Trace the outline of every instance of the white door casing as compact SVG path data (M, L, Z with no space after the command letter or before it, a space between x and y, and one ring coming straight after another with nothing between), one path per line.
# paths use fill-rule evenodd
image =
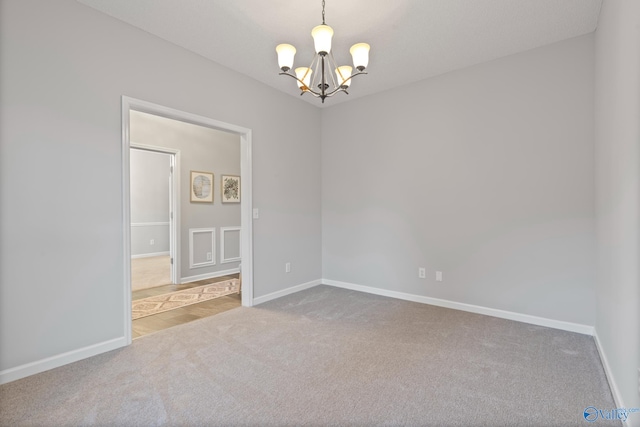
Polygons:
M240 136L241 182L241 247L242 305L246 307L253 306L253 284L252 199L252 140L251 129L246 128L189 113L130 97L122 96L122 165L123 177L122 186L123 260L124 264L123 287L124 321L124 336L127 344L131 344L131 303L131 257L130 214L130 162L129 151L132 145L130 138L130 111L134 110L188 123L211 128L235 134ZM174 173L178 177L179 162L176 161ZM174 208L174 218L177 225L178 209ZM179 244L179 233L175 233L175 244ZM179 264L179 259L174 259L174 268ZM174 200L178 200L178 193L174 193ZM179 187L173 189L179 192Z

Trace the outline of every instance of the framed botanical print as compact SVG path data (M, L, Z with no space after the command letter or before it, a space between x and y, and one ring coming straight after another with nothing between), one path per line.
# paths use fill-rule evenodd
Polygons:
M240 176L222 175L221 180L221 195L223 203L240 203Z
M190 176L190 201L197 203L213 203L213 186L214 174L209 172L191 171Z

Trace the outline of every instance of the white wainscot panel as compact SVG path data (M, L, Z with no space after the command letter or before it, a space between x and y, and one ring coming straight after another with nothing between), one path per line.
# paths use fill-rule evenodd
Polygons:
M215 228L198 228L198 229L189 229L189 250L190 268L197 268L216 265L216 255L215 251L216 243L216 233Z
M233 227L220 227L220 255L221 263L226 263L237 262L241 260L241 240L240 235L242 227L237 226Z

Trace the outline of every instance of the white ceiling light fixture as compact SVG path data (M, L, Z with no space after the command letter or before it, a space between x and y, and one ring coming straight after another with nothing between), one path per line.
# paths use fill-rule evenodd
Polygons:
M302 95L307 92L321 99L323 104L327 97L330 97L339 92L347 93L352 77L363 74L367 74L365 70L368 64L370 46L366 43L358 43L353 45L350 50L356 72L352 74L353 67L346 65L338 67L331 51L331 41L333 34L333 29L325 23L325 0L322 0L322 24L313 28L311 34L313 38L316 52L309 67L297 67L294 74L290 72L292 68L296 51L295 47L289 44L280 44L275 48L278 55L278 63L281 70L280 75L286 75L296 79ZM319 90L313 90L315 86Z

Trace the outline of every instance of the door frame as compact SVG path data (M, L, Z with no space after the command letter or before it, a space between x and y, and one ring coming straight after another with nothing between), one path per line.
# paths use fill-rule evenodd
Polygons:
M124 337L127 345L132 343L132 323L131 314L132 310L131 279L130 208L130 111L133 110L210 128L238 135L240 139L241 181L241 230L240 235L241 247L242 305L246 307L253 307L253 281L252 180L252 133L250 129L145 101L122 95L122 119L122 192L123 260L124 266L123 289Z
M178 284L181 277L181 266L180 262L181 258L180 249L180 234L177 226L180 222L180 150L170 148L153 146L130 141L130 149L135 149L165 154L170 156L170 188L169 192L170 206L170 216L169 220L170 228L169 233L170 251L170 258L172 262L170 267L172 284Z

